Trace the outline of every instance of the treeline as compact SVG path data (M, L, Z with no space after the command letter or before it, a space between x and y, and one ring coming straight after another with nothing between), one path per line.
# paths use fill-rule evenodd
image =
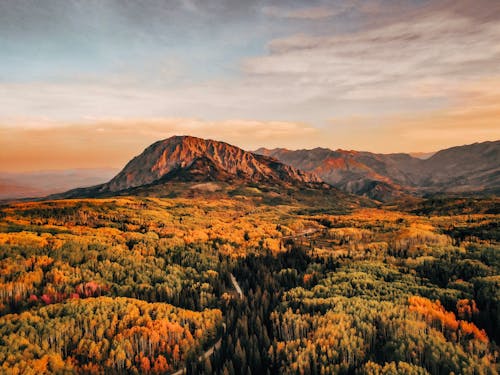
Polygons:
M190 309L195 310L216 306L225 287L219 273L225 266L211 244L164 247L162 241L145 235L140 239L136 239L132 250L124 243L107 243L110 238L103 236L69 236L63 243L51 244L52 236L39 237L28 233L14 233L0 248L4 259L0 261L0 270L2 274L0 281L0 313L18 312L32 306L60 302L73 298L97 297L102 295L130 297L153 302L165 302ZM144 251L139 251L137 247L142 247Z

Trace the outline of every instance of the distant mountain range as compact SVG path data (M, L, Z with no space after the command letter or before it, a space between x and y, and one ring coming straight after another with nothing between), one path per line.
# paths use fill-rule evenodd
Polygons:
M113 168L98 168L96 169L54 170L50 171L27 172L21 173L0 173L0 199L26 198L31 197L39 197L62 192L82 186L89 186L94 185L108 181L119 171Z
M269 156L302 170L315 173L326 182L346 192L362 195L381 201L389 201L410 194L419 194L441 192L476 192L500 189L500 141L494 141L454 147L440 151L425 159L402 153L394 154L376 154L376 153L318 148L307 150L268 149L262 148L254 151L258 154Z
M346 193L361 195L380 201L389 201L411 195L440 192L472 192L498 190L500 186L500 141L479 143L451 148L432 154L423 154L416 157L406 154L385 154L317 148L311 150L259 149L254 152L248 152L227 143L187 136L175 136L154 143L133 159L115 177L108 179L117 172L110 170L81 170L62 172L50 172L28 175L3 175L0 179L0 198L39 196L67 190L77 186L94 185L89 187L74 189L52 197L107 196L117 194L143 194L164 195L175 190L177 194L194 187L211 192L220 190L236 192L240 186L273 187L275 192L291 189L327 189L338 198L347 198L337 188Z

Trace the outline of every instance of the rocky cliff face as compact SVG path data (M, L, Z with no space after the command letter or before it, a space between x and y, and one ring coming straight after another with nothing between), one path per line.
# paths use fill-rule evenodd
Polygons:
M235 181L255 183L272 183L298 185L319 183L322 181L316 175L298 170L269 157L248 152L227 143L187 136L175 136L155 143L145 149L143 153L131 160L119 174L101 187L101 191L115 192L149 184L159 181L219 181L230 182Z

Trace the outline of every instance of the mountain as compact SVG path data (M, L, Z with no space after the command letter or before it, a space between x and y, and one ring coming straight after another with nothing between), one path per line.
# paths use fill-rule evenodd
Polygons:
M5 199L14 199L19 198L34 197L46 195L51 193L50 191L46 191L39 189L34 186L24 185L18 183L14 180L2 177L0 180L0 200Z
M266 155L306 171L313 172L319 176L326 182L346 192L366 196L381 201L393 200L406 195L408 191L403 187L410 184L413 176L407 174L406 170L417 170L421 160L405 154L391 154L387 155L356 151L338 150L334 151L326 148L317 148L310 150L299 150L293 151L285 149L276 149L270 150L261 148L255 152Z
M175 136L152 144L138 156L134 158L114 177L108 182L86 188L80 188L53 195L53 198L89 197L121 194L154 195L188 195L194 192L249 195L256 192L239 189L244 186L273 188L272 194L284 196L286 189L329 189L323 181L345 192L371 198L380 201L390 201L414 195L434 193L498 192L500 185L500 141L479 143L442 150L425 159L402 153L388 154L318 148L307 150L268 149L262 148L254 152L248 152L226 143L187 136ZM55 171L15 174L2 173L0 177L0 199L6 199L44 196L80 186L96 184L109 179L114 171L109 169L90 170ZM353 199L339 195L338 189L330 190L329 199Z
M191 194L195 191L202 191L206 193L216 193L245 194L244 186L257 187L281 194L289 189L318 189L335 191L337 195L342 193L326 184L314 174L302 171L267 156L251 153L226 143L187 136L175 136L149 145L140 155L135 157L114 177L107 183L87 188L77 189L54 196L52 198L90 197L130 194L137 195L164 195L173 196Z
M500 141L495 141L455 147L440 151L425 159L417 158L405 153L391 154L379 154L366 152L339 150L332 150L324 148L317 148L310 150L299 150L293 151L280 148L271 150L262 148L257 150L256 153L272 157L297 168L317 174L326 182L347 192L363 195L382 201L394 200L409 194L419 194L434 192L482 191L490 189L498 189L500 185Z
M429 158L435 154L435 152L410 152L409 155L416 158L422 159L424 160Z
M430 158L424 161L425 174L421 175L417 181L420 186L427 190L436 191L450 191L455 192L478 191L492 189L498 189L500 186L500 141L486 142L450 148L439 151Z
M231 182L239 181L243 182L298 185L303 184L317 184L323 182L313 174L304 172L284 164L272 158L248 152L227 143L187 136L175 136L170 138L157 142L145 149L143 153L132 159L119 174L102 186L102 191L108 191L115 192L149 184L159 181L173 181L196 182L218 181Z

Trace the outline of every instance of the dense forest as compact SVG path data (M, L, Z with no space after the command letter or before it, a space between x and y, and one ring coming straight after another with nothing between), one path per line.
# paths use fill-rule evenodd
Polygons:
M498 200L466 200L466 210L455 210L456 205L436 199L399 207L354 209L350 212L334 213L292 204L271 204L247 197L237 196L225 199L142 198L130 197L14 203L0 208L0 369L5 374L87 373L92 374L124 373L251 374L494 374L498 373L498 345L500 341L500 256L498 217Z

